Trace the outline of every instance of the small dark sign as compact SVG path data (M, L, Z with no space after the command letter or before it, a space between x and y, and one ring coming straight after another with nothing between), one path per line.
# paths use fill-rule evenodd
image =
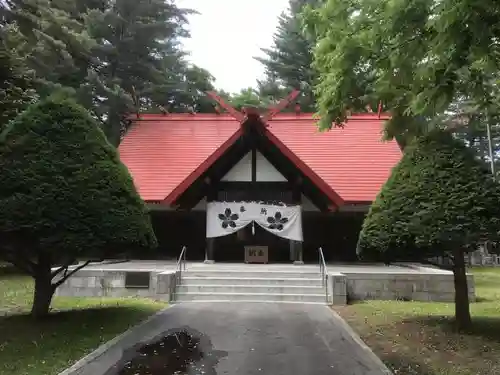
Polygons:
M149 289L150 283L150 272L126 272L125 277L125 288Z

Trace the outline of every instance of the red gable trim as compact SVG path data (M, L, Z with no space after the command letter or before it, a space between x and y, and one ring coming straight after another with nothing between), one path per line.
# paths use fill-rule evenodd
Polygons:
M288 159L298 167L300 171L312 181L337 207L341 206L345 203L343 199L320 177L295 154L272 133L264 128L264 134ZM163 204L172 205L189 187L237 141L243 134L243 129L240 127L235 133L201 164L180 184L164 199Z
M265 135L286 157L298 167L300 171L310 179L337 207L341 206L345 203L342 198L320 177L309 167L295 154L273 134L265 128Z
M171 205L192 185L203 173L207 171L209 167L217 161L243 134L241 126L235 133L216 150L201 164L182 182L164 199L163 204Z

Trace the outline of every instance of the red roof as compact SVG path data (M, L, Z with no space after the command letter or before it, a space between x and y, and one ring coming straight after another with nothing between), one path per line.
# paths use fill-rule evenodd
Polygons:
M141 120L134 123L119 146L120 159L128 167L140 196L146 201L163 201L191 176L195 177L197 169L201 169L205 163L210 162L209 158L215 154L212 159L217 160L217 150L221 155L224 150L220 148L225 145L226 149L232 144L231 139L236 140L239 135L240 123L232 117L224 115L199 114L193 115L178 114L165 116L151 115L142 115Z
M396 142L381 142L382 123L387 117L378 118L377 114L353 115L344 128L338 128L325 132L318 132L312 114L294 114L280 113L268 122L269 126L264 134L307 176L328 196L337 204L345 202L369 202L373 200L390 173L391 169L400 159L401 152ZM128 168L142 198L147 201L165 201L170 204L236 141L241 136L240 123L229 115L205 114L171 114L166 116L158 115L141 115L126 135L119 148L121 159Z
M310 114L298 116L287 114L282 114L274 118L269 124L268 130L285 145L301 160L306 164L346 202L370 202L374 200L380 189L390 175L392 167L401 159L401 150L395 141L385 142L381 141L382 136L381 132L383 123L388 117L378 118L377 114L355 115L350 118L343 128L334 128L330 131L320 132L315 127Z

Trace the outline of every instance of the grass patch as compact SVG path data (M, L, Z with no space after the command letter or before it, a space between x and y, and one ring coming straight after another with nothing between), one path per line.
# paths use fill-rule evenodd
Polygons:
M476 268L472 270L474 275L478 302L471 304L471 310L474 326L470 333L459 334L452 331L454 308L452 303L399 302L395 301L366 301L343 307L334 308L359 333L362 338L383 361L398 375L483 375L500 374L500 359L497 355L500 351L500 269L488 268Z
M165 306L166 304L147 299L129 298L112 299L55 297L52 306L54 311L50 318L41 322L35 322L26 314L30 311L33 292L33 279L12 270L7 271L0 266L0 375L51 375L56 374L107 341L148 317Z

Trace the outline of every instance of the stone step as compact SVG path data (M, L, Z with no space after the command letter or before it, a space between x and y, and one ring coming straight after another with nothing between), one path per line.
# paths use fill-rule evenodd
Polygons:
M263 271L255 270L247 271L249 270L224 269L216 270L212 269L208 270L191 270L182 271L182 277L220 277L243 278L268 278L266 279L274 278L278 279L289 278L296 278L317 279L321 278L319 272L305 271L289 271L261 270Z
M239 293L248 294L258 293L283 294L289 294L293 295L298 294L302 294L306 295L311 294L316 294L320 295L325 293L325 289L321 286L287 285L226 285L187 285L183 284L177 287L177 293L228 293L241 294Z
M181 303L270 303L277 304L275 303L284 304L308 304L321 305L325 305L325 301L319 302L315 302L293 301L261 300L247 300L243 299L241 300L191 300L175 301L171 301L172 304ZM341 303L336 303L339 305L344 305L347 303L343 302Z
M177 293L176 292L174 302L198 301L217 301L221 302L232 301L243 301L250 302L254 301L265 302L294 302L298 303L311 302L326 304L326 298L325 294L295 294L273 293L224 293L202 292L194 293L188 292L186 293Z
M292 286L296 285L315 286L322 286L322 281L318 278L272 278L256 277L252 278L246 277L210 277L188 276L183 275L182 278L182 285L288 285Z

